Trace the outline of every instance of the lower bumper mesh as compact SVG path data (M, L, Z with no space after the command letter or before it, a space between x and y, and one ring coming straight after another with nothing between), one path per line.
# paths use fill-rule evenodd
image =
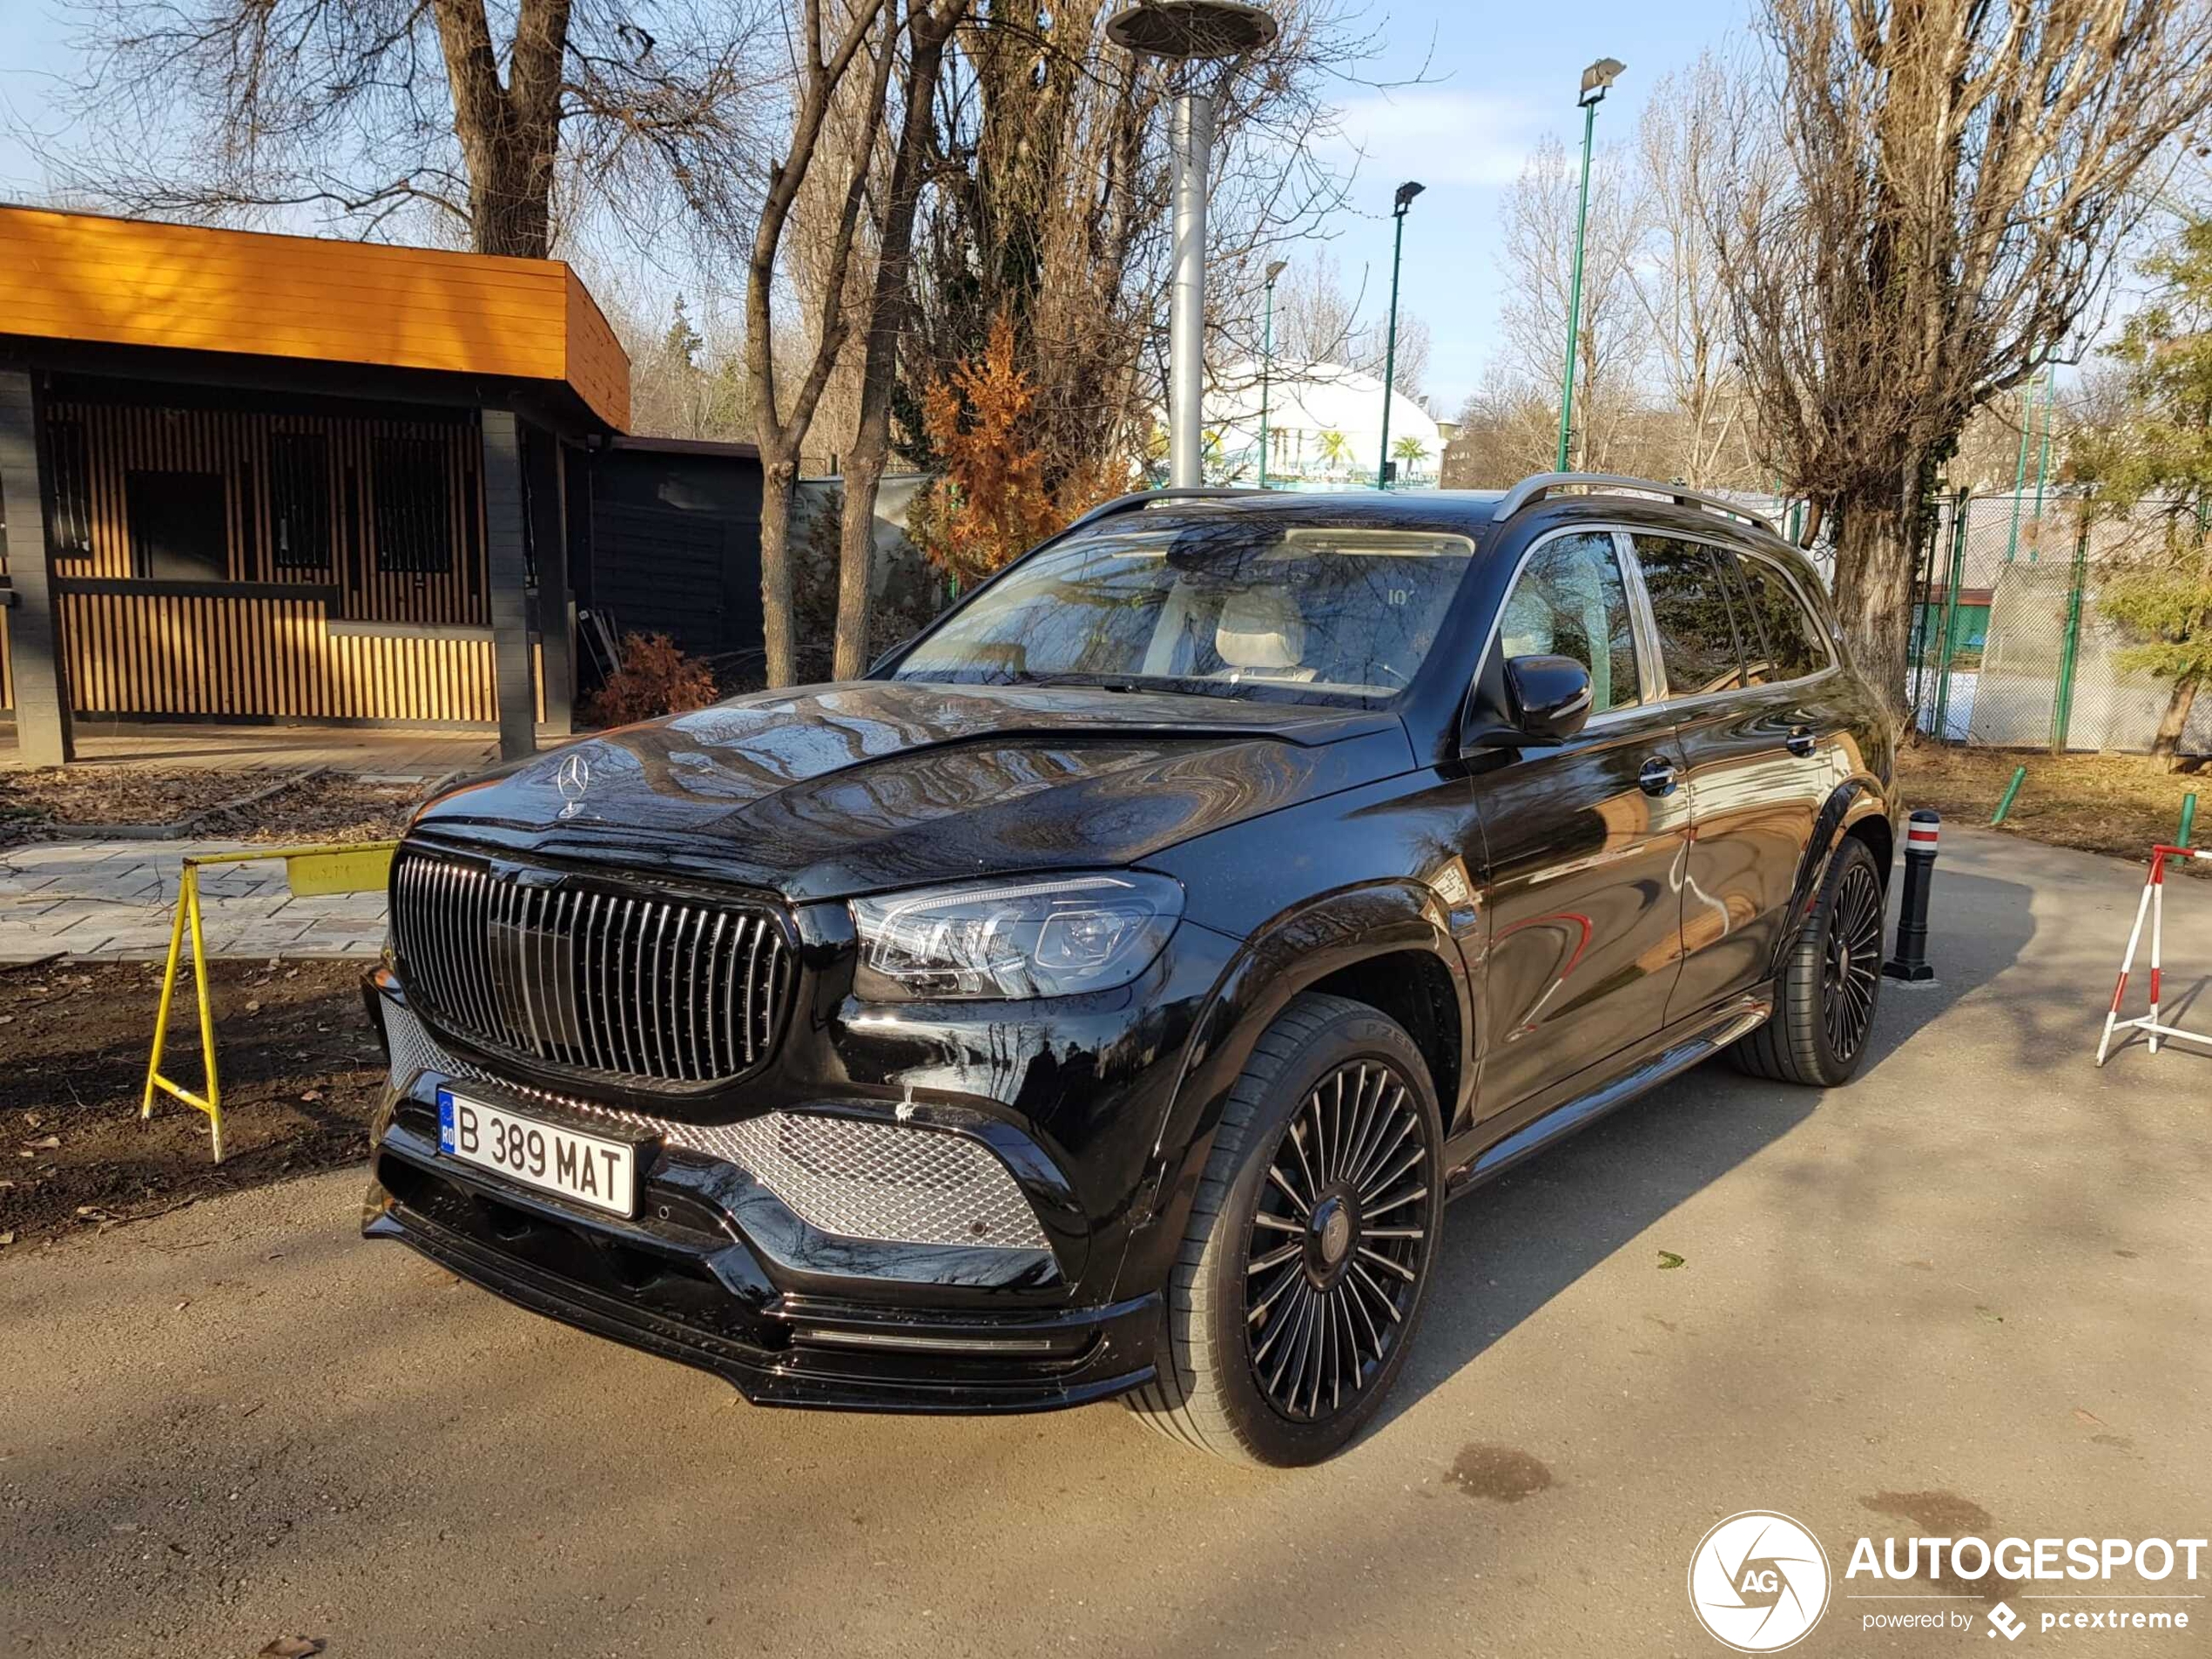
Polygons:
M812 1226L835 1236L882 1242L1041 1251L1049 1248L1035 1215L1004 1163L983 1144L967 1136L936 1130L815 1114L774 1112L724 1125L690 1124L617 1109L518 1083L448 1053L408 1008L387 999L383 1009L394 1087L406 1089L421 1071L485 1082L589 1116L650 1130L669 1144L735 1164Z

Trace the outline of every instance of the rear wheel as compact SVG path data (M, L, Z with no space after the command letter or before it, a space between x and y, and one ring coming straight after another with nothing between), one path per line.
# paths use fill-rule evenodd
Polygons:
M1766 1024L1736 1044L1730 1053L1739 1068L1757 1076L1829 1088L1849 1081L1864 1058L1878 998L1885 917L1884 897L1878 868L1869 847L1856 837L1844 840L1824 877L1817 907L1792 948L1778 977L1777 1007Z
M1163 1433L1230 1459L1281 1467L1316 1462L1343 1447L1370 1421L1401 1368L1427 1293L1441 1223L1441 1118L1424 1061L1405 1030L1370 1006L1312 993L1295 999L1264 1034L1230 1096L1167 1291L1166 1339L1157 1380L1129 1399L1131 1408Z

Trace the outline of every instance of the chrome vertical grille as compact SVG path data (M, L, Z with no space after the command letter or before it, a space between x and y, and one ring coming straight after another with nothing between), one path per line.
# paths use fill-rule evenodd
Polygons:
M395 863L391 910L394 941L411 994L440 1026L484 1044L546 1065L631 1082L689 1084L734 1080L765 1060L783 1026L795 969L778 918L763 906L686 898L408 847Z

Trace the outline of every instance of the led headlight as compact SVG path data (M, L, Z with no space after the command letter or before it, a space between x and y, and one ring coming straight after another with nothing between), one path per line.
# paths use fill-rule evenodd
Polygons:
M863 1000L1026 999L1113 989L1130 982L1153 961L1179 921L1184 894L1178 883L1163 876L1129 873L1063 876L930 888L851 900L850 907L861 948L853 990Z

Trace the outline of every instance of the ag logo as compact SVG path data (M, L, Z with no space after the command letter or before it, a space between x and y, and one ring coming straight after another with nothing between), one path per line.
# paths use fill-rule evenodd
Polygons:
M1729 1647L1747 1653L1769 1653L1791 1647L1810 1633L1824 1612L1829 1597L1830 1573L1824 1550L1808 1530L1790 1518L1772 1512L1748 1511L1727 1518L1707 1533L1694 1552L1688 1579L1692 1608L1710 1634Z

